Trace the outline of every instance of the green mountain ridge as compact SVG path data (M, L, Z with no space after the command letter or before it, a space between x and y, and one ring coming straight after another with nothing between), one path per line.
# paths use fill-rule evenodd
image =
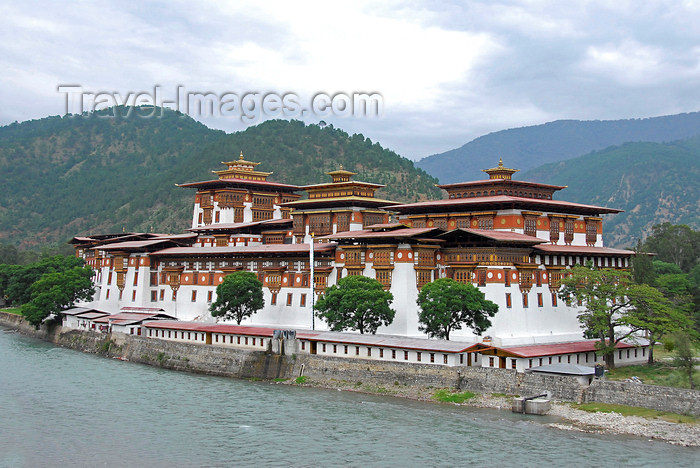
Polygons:
M358 173L357 179L387 185L377 196L404 202L440 198L437 180L415 167L412 162L359 135L350 135L331 126L323 128L297 121L269 121L233 134L211 129L189 117L167 109L150 118L141 117L138 112L127 113L122 107L89 114L73 116L57 116L0 127L0 167L6 182L0 186L0 243L10 243L23 247L58 244L76 235L125 231L180 232L190 226L194 191L178 188L175 184L216 178L210 171L222 169L221 162L237 158L241 150L248 160L261 162L260 170L274 172L269 180L298 185L328 181L325 173L340 166Z
M700 136L668 143L629 143L608 148L569 160L546 164L523 173L517 179L559 185L568 185L555 198L576 202L623 209L623 213L606 216L604 220L604 238L606 245L616 247L631 247L636 239L644 239L653 225L668 221L674 224L686 224L695 229L700 229Z
M460 147L440 154L429 156L417 162L416 166L436 177L444 184L474 180L482 177L480 170L493 167L501 157L506 166L524 170L532 169L541 165L574 158L581 155L630 142L670 142L689 138L700 135L700 112L694 112L653 118L597 121L560 120L539 125L510 129L491 133L477 138Z

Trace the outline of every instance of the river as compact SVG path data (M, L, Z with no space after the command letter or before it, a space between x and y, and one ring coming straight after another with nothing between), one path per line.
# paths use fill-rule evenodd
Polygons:
M557 418L515 415L508 411L486 410L327 390L188 374L98 357L59 347L0 329L0 466L143 466L152 467L195 466L452 466L474 464L499 467L560 466L664 466L683 467L700 466L700 450L634 438L563 431L546 426Z

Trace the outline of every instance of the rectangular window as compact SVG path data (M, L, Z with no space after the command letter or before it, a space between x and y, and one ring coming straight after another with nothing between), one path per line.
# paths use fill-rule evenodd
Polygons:
M110 294L110 290L108 289L106 293L106 299L109 299Z
M408 351L404 351L404 360L408 361L407 360L409 359L409 353Z
M122 300L123 292L123 290L120 290L119 293L119 300Z
M355 349L356 353L354 354L359 355L360 353L360 348L359 346L355 346Z
M379 351L379 357L382 358L383 358L384 355L383 348L380 348Z
M549 357L548 360L548 364L550 364L551 366L552 362L552 357Z
M552 306L555 307L557 307L557 294L555 293L551 293Z
M272 293L271 298L271 305L276 305L277 303L277 293Z
M444 364L448 364L448 356L447 354L443 354L443 362Z
M579 364L580 364L580 354L577 354L576 359L576 363Z
M244 340L244 344L247 345L248 345L248 337L245 337Z
M396 350L393 350L392 348L391 357L392 359L396 359Z
M435 362L435 355L434 353L430 353L430 362L433 363Z
M371 347L367 347L367 356L370 357L371 357L372 353L371 352Z
M511 308L512 307L511 294L512 293L507 293L505 294L506 300L506 306L507 308Z
M164 300L164 292L166 292L162 289L161 288L159 296L159 300L162 301Z
M337 345L334 344L333 347L333 352L334 354L337 353Z
M300 307L305 307L306 305L306 294L301 294L300 301Z
M622 350L619 350L618 353L618 359L622 359Z
M516 360L517 359L511 359L511 369L516 369L516 364L517 366Z
M208 291L207 294L207 302L210 303L212 302L213 298L213 293L212 291Z
M189 341L191 338L191 332L188 332L187 335L188 335L187 338Z
M151 291L151 302L157 302L157 291Z
M560 356L558 356L558 363L561 363L562 361L562 357Z
M543 359L541 358L539 358L539 366L542 366L543 364Z
M420 352L416 352L416 358L418 362L421 362L422 357L422 353Z
M460 354L460 365L463 365L464 363L464 355L462 354Z
M107 284L110 285L112 284L112 271L110 271L108 275L108 279Z
M134 302L135 302L136 298L136 291L134 291L136 290L132 291L132 296L131 301Z
M522 298L523 307L526 308L528 308L528 295L527 293L523 293Z
M138 285L138 280L139 274L137 270L134 274L134 276L133 285L136 286Z
M191 302L196 302L197 295L197 291L195 290L193 290L191 296Z
M325 354L326 350L326 344L324 344L326 343L322 344L322 352L324 352Z
M287 298L287 306L291 306L292 304L293 299L293 295L292 293L288 293Z
M528 361L528 368L532 368L533 361L534 360L530 359Z
M543 298L542 293L537 293L538 308L539 307L543 307Z
M305 343L303 340L301 343L301 349L304 350L305 350ZM239 345L240 343L240 336L238 339Z
M255 346L256 344L256 338L252 338L252 345Z
M219 339L219 338L218 334L215 334L215 342L218 343Z
M348 346L346 345L344 345L344 354L346 354L347 356L348 352Z
M172 301L176 301L177 299L177 290L173 290L172 293Z
M511 286L511 272L508 270L504 270L504 280L506 288Z
M567 357L567 363L570 364L571 364L571 357L569 354Z
M489 357L489 367L494 367L494 357Z

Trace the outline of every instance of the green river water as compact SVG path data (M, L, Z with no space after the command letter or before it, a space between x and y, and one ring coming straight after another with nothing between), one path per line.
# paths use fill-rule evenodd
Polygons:
M484 410L335 391L180 373L76 352L0 329L0 467L126 466L163 467L192 466L377 466L416 467L476 465L482 467L603 466L700 467L700 450L635 438L562 431L546 426L557 418L515 415L508 411Z

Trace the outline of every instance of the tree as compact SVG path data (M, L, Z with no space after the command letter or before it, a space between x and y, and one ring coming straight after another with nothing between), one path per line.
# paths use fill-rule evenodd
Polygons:
M645 243L645 250L657 253L659 260L676 264L684 272L688 272L697 264L700 257L700 232L692 230L688 225L673 225L667 222L659 225L655 225L652 229L652 233L647 239Z
M50 314L57 314L62 310L71 307L79 300L90 300L95 292L92 281L93 271L89 266L76 266L68 270L62 271L53 271L46 273L29 287L30 301L21 306L20 311L25 318L37 328Z
M209 309L213 317L222 317L228 320L235 320L239 326L243 319L251 316L264 306L264 301L262 289L262 284L254 273L246 271L237 271L224 278L223 282L218 285L216 290L217 298L215 302L211 305Z
M425 332L430 336L449 340L450 333L454 330L459 330L464 326L472 329L476 335L480 335L492 325L489 318L494 316L498 311L498 306L485 298L484 294L471 284L463 284L448 278L442 278L425 285L421 290L418 296L417 303L421 310L419 314L419 330Z
M381 283L374 279L362 276L349 276L339 280L338 285L334 285L328 288L323 297L319 299L315 307L317 316L325 321L333 331L343 331L348 329L357 330L362 334L366 333L375 334L379 326L387 326L393 322L395 311L389 307L393 300L393 296L389 291L385 291Z
M625 270L603 269L595 269L590 264L586 266L579 265L573 268L568 276L562 280L562 288L559 294L562 299L570 302L572 298L578 301L584 307L578 314L578 318L587 335L596 337L598 341L596 347L602 354L608 368L613 369L615 365L614 352L619 342L642 330L649 331L656 339L680 325L674 318L674 310L659 291L648 285L639 285L631 283L631 274Z
M649 342L648 365L654 364L654 344L667 334L679 330L689 329L692 325L692 321L683 307L670 301L661 291L648 285L630 285L627 293L630 303L634 306L629 309L629 324L632 328L646 332Z
M674 359L674 365L681 368L687 375L689 380L689 385L691 389L694 389L693 375L695 371L695 365L696 365L691 341L688 335L683 333L677 333L674 337L674 342L676 351L676 355Z

